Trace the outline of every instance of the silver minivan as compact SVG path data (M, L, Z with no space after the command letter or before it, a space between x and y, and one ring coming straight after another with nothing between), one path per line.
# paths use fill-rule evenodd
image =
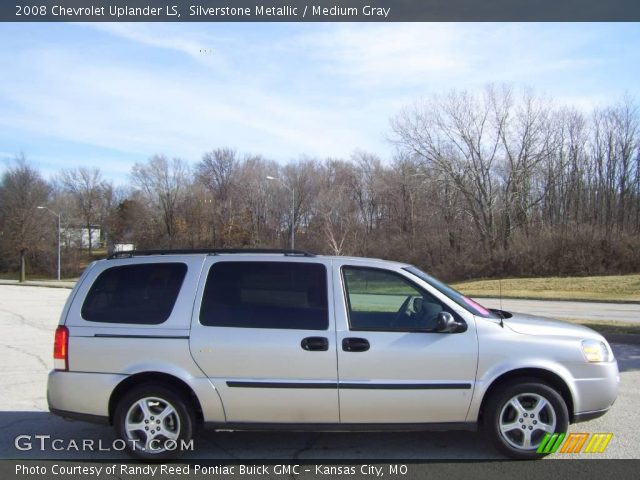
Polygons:
M617 363L606 340L592 329L563 322L485 308L412 265L375 259L321 256L299 251L261 250L172 251L125 252L90 264L72 291L61 315L54 346L55 369L49 374L47 395L50 411L64 417L112 424L130 453L144 460L176 456L202 426L225 430L244 429L346 430L483 429L503 453L514 458L536 458L544 455L536 450L549 434L566 432L569 424L595 418L607 412L617 397L619 378Z

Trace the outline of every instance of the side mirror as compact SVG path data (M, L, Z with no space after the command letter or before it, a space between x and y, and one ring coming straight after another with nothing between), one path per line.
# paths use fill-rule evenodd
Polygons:
M436 328L436 332L443 333L461 333L467 330L467 324L463 320L457 321L451 313L443 311L438 314Z

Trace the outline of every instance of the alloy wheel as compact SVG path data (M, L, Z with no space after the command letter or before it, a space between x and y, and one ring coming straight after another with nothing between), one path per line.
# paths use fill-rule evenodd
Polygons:
M166 400L156 397L144 397L132 404L126 413L124 429L128 441L132 442L135 449L140 449L148 453L159 454L167 450L167 446L175 446L180 434L180 418L174 406Z
M557 415L550 401L540 394L534 393L519 393L506 402L502 408L498 420L498 430L505 441L514 448L522 450L536 450L541 443L547 433L554 434L557 422Z

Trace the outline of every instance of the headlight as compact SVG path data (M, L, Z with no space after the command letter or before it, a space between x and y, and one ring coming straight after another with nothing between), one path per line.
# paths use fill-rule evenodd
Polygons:
M581 346L582 346L582 350L586 360L589 362L607 362L611 360L610 352L606 344L603 342L595 340L583 340Z

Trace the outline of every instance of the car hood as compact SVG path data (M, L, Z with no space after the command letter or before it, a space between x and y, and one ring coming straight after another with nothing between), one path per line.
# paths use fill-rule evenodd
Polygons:
M511 312L511 317L503 320L505 326L518 333L530 335L542 335L565 336L585 338L591 338L601 340L602 336L595 331L587 327L559 320L525 314Z

